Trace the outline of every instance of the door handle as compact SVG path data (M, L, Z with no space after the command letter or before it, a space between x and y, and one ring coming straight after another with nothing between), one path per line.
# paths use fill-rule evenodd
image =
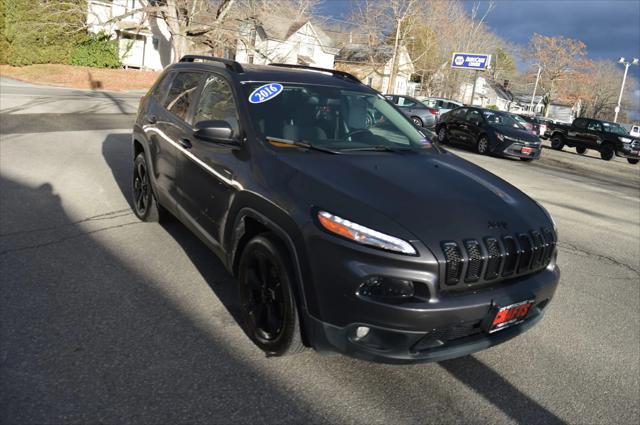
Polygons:
M192 147L192 143L187 139L184 138L179 140L179 143L183 148L188 149Z
M148 118L147 119L148 123L153 124L155 124L157 121L157 116L155 115L150 115L146 117Z

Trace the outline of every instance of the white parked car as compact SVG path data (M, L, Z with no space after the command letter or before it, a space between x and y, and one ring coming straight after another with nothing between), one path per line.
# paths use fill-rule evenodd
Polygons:
M630 131L629 129L629 134L632 136L637 138L640 137L640 125L632 125Z

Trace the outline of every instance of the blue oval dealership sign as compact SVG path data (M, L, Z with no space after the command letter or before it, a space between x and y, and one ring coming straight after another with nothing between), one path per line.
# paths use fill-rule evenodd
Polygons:
M250 103L262 103L267 101L275 97L281 93L283 89L282 85L278 83L269 83L261 86L257 88L250 94L249 99Z
M451 64L451 68L469 69L484 70L490 68L491 59L491 55L484 54L464 53L453 53Z

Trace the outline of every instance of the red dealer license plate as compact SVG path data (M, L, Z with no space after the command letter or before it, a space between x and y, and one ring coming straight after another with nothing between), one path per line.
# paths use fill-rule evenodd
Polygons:
M522 147L521 149L521 153L529 155L530 154L533 152L533 149L529 147Z
M535 300L528 300L498 308L489 328L489 333L495 332L502 329L515 325L523 321L529 312Z

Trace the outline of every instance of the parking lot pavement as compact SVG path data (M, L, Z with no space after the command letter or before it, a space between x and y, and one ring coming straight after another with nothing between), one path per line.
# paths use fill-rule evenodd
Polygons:
M6 130L3 114L0 153L0 422L10 424L43 423L451 423L523 423L636 424L640 418L639 347L640 203L638 167L546 150L542 160L530 164L478 155L455 149L456 153L483 166L521 188L549 208L559 225L561 285L541 324L520 337L485 352L436 364L393 366L368 363L339 356L323 356L312 351L282 359L265 358L237 326L237 295L234 282L211 253L177 221L161 225L138 222L128 207L131 156L128 131L114 114L111 129L95 130L89 121L81 130L49 132L43 123L35 133ZM68 115L60 120L78 120Z

